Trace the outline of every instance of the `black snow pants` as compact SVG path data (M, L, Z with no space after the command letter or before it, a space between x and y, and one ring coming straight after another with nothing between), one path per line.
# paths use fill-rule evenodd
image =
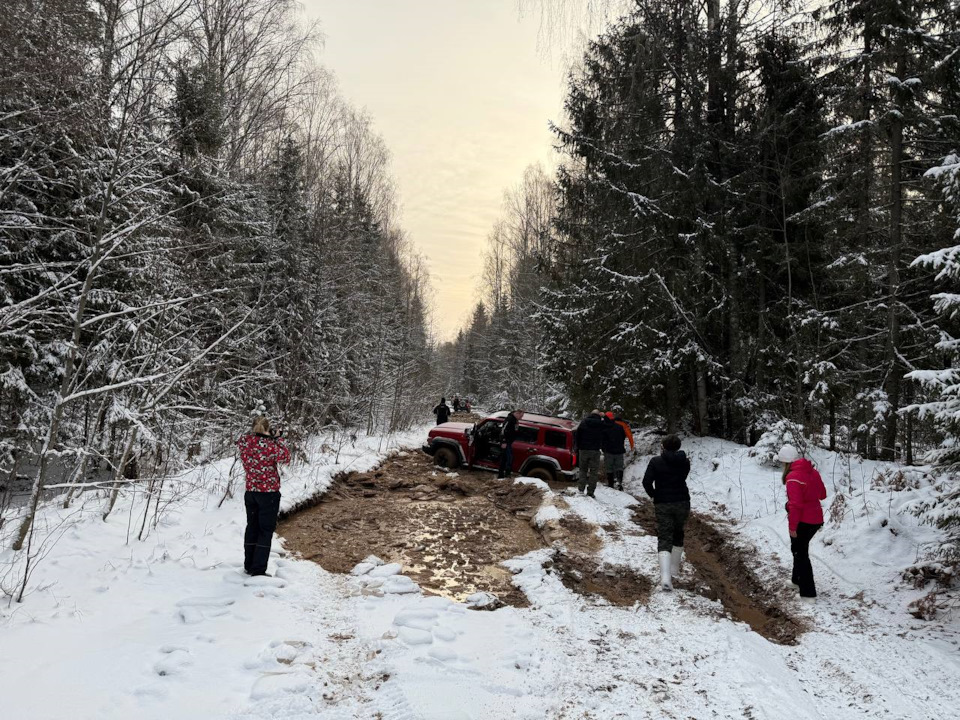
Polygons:
M817 597L811 561L809 557L809 544L816 533L822 526L822 524L811 524L800 522L797 527L796 536L790 538L793 561L792 582L799 586L799 593L801 597Z
M675 547L684 547L684 528L690 513L690 501L685 501L666 503L656 503L654 507L656 519L658 540L658 552L669 552Z
M501 451L498 476L500 478L505 478L510 476L513 470L513 446L511 442L504 447L501 447Z
M244 497L247 524L244 536L244 570L251 575L263 575L266 571L269 558L273 534L276 528L281 496L281 492L268 492L246 491Z

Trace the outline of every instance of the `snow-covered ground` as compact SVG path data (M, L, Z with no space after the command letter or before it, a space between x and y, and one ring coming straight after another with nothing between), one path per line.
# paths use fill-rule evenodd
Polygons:
M106 524L93 517L65 525L64 535L36 568L27 602L0 609L0 693L5 717L41 719L198 718L464 719L507 718L938 718L954 716L960 704L957 620L926 622L911 618L906 606L923 592L899 588L899 575L938 534L906 511L930 492L923 472L893 485L873 481L889 467L817 451L814 456L830 493L825 507L843 490L847 506L838 524L829 522L812 544L820 600L812 608L785 600L811 627L794 647L774 644L723 614L719 605L689 591L655 592L648 603L625 608L574 593L543 567L552 551L539 550L506 563L533 606L484 612L416 591L395 566L353 576L330 575L311 562L277 555L270 566L276 577L250 579L241 572L243 513L239 498L218 505L220 492L197 492L184 496L145 542L127 541L127 513L117 511ZM779 472L736 444L708 439L685 441L693 462L694 510L731 520L743 547L754 550L759 574L776 584L787 581L789 550ZM612 568L627 566L653 577L657 542L631 522L632 495L600 487L595 500L566 496L567 510L549 493L537 521L549 521L561 512L575 513L602 528L601 559ZM372 469L389 448L375 438L342 448L338 464L331 464L333 448L315 444L308 463L293 469L285 480L285 506L323 489L338 471ZM228 461L207 466L189 482L200 488L230 469ZM639 496L644 458L628 468L627 489ZM393 440L415 447L423 433Z

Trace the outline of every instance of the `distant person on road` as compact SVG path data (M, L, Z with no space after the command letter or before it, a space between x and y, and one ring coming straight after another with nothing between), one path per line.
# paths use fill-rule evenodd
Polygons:
M258 417L253 420L252 431L239 439L237 443L246 478L246 488L244 499L246 514L246 527L244 537L244 571L253 577L266 575L272 539L277 523L281 495L278 464L289 464L291 457L290 452L279 433L273 431L266 417Z
M574 435L575 452L578 457L579 473L578 488L581 492L585 490L587 496L594 497L600 471L601 459L601 451L604 445L605 434L605 428L603 420L598 409L593 409L589 415L580 422Z
M459 396L455 396L453 400L453 413L459 413L461 406L461 402Z
M823 524L823 515L820 501L826 498L826 490L820 475L809 460L802 457L795 447L788 444L779 451L777 458L783 465L782 481L786 487L787 500L788 524L793 562L791 584L798 587L801 600L812 603L817 596L812 567L809 556L809 543Z
M607 484L611 488L623 489L624 460L626 436L622 425L614 421L614 412L607 412L603 419L604 432L603 455Z
M442 397L440 403L433 409L433 413L436 415L437 421L437 426L448 422L450 414L450 409L446 402L444 397Z
M507 477L512 473L513 457L513 444L516 439L518 423L524 415L523 410L515 410L508 415L503 425L501 435L501 449L499 470L498 477L503 478Z
M689 459L681 449L681 439L676 435L669 435L663 439L661 454L650 460L642 482L645 492L653 499L655 512L658 538L658 556L661 575L661 588L666 591L672 590L672 577L679 574L683 551L685 526L690 513L690 496L686 481L690 468Z

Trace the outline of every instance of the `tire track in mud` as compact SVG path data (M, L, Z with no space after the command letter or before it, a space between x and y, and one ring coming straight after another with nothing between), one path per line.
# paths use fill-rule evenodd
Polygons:
M694 568L695 580L692 585L675 581L675 587L690 590L721 603L728 615L747 624L756 632L772 642L783 645L795 645L799 636L806 630L804 624L783 608L783 599L755 574L753 568L756 564L756 558L739 546L731 533L722 529L697 512L692 512L686 526L684 548L685 559ZM656 522L652 502L638 499L638 505L632 509L633 521L650 535L656 537Z

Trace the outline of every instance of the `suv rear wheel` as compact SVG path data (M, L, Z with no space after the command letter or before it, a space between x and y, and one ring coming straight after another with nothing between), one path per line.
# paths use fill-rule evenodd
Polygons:
M528 477L534 478L546 482L553 482L556 478L552 469L542 466L538 466L527 471L525 474Z
M453 449L445 446L440 446L435 452L433 456L434 464L440 467L453 469L459 466L459 458Z

